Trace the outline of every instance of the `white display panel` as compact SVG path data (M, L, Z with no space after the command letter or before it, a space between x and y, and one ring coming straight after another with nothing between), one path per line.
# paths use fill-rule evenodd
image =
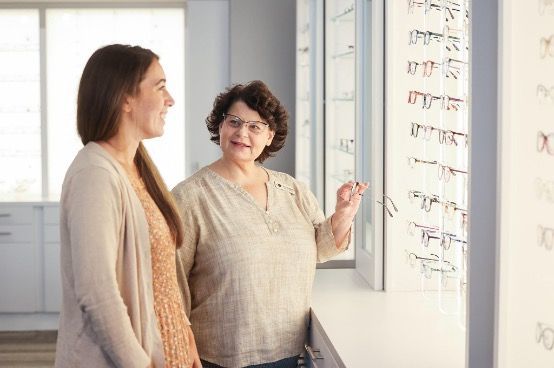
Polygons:
M48 196L55 197L59 196L65 172L76 153L82 146L76 131L76 99L79 80L86 61L95 50L104 45L115 43L137 45L152 49L159 57L167 78L167 87L176 102L167 115L164 137L144 142L168 186L171 188L185 177L184 86L184 9L47 9L46 14L46 27L48 31L46 41L47 82L48 166Z
M316 143L312 128L315 123L312 119L311 112L313 102L315 98L314 91L311 91L311 81L313 66L314 68L312 54L314 51L314 46L311 41L311 35L315 28L315 24L310 16L311 0L297 0L297 27L296 50L296 157L295 167L297 179L306 183L311 190L315 192L313 169L315 165L315 158L312 154L312 145Z
M384 195L384 158L383 154L384 144L384 79L385 31L384 27L385 21L384 0L361 0L357 2L356 49L360 50L356 55L356 70L357 74L356 95L356 134L360 143L357 148L356 170L360 179L370 184L364 194L364 198L356 219L357 234L356 253L356 269L374 290L383 290L384 284L383 280L384 252L383 216L388 216L382 205L390 206L391 216L395 215L397 211Z
M386 78L386 111L385 172L386 194L394 201L399 211L394 217L386 216L385 238L386 242L385 289L392 291L421 291L437 308L437 313L455 316L461 329L465 329L467 254L468 152L468 88L469 22L467 1L408 1L387 3Z
M324 147L325 151L325 211L327 216L331 215L335 209L337 189L344 183L350 180L359 180L355 172L355 143L356 121L355 116L356 108L355 101L356 79L355 50L356 12L353 0L327 0L325 4L325 141ZM354 259L354 246L349 249L335 259Z
M502 63L501 113L502 123L500 127L501 154L500 203L501 223L500 240L501 246L498 348L498 366L507 368L524 367L553 367L554 357L554 265L553 235L554 221L552 215L554 200L554 135L554 73L554 3L545 0L525 2L511 0L503 2L500 46Z
M39 10L29 9L27 10L1 10L0 16L0 82L0 198L8 197L16 199L30 197L40 197L42 188L41 159L41 115L40 90Z

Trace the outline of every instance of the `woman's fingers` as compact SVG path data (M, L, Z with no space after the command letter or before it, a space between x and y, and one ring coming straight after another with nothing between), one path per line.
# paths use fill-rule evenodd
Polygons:
M369 184L367 181L366 183L360 182L356 188L356 193L360 195L362 195L365 190L367 190L369 186Z
M352 181L349 181L341 185L337 191L337 196L342 199L348 201L350 198L351 191L356 182Z

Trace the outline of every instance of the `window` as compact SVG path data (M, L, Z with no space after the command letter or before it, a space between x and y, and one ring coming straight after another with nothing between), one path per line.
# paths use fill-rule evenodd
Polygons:
M79 3L80 7L27 9L21 10L0 10L0 53L8 63L0 77L0 140L0 160L8 164L7 170L0 170L0 195L9 199L24 200L35 198L58 199L64 175L75 154L82 146L76 131L76 101L78 85L84 65L94 50L107 44L118 43L137 45L151 49L159 55L167 77L169 90L176 102L168 115L164 138L144 142L170 188L185 176L184 90L184 35L184 8L179 6L168 8L117 8L97 7L85 8ZM44 17L44 37L40 39L39 20Z
M39 15L38 10L5 10L0 13L0 58L2 62L0 73L0 160L2 163L0 173L0 194L9 193L16 196L25 194L32 195L37 195L41 193L42 182L41 167L41 128L40 105L40 76L39 29Z

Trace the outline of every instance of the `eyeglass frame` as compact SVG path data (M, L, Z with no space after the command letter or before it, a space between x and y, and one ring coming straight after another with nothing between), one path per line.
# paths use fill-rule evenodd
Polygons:
M415 75L418 66L422 66L423 68L423 77L430 77L432 74L432 70L438 68L441 64L431 60L426 60L428 61L423 61L419 63L415 61L408 61L408 66L407 70L408 74Z
M554 33L547 38L548 37L541 37L540 40L540 44L539 55L542 60L548 56L554 57Z
M406 255L408 262L412 267L416 265L416 261L439 261L440 259L441 258L437 255L432 253L428 256L432 257L436 257L434 258L430 258L418 256L418 255L412 252L407 252L406 250Z
M434 160L435 161L430 161L416 158L416 157L415 157L412 156L408 157L408 164L410 168L415 168L415 165L419 163L425 164L434 165L438 164L438 161Z
M443 31L442 35L444 38L448 37L452 37L461 41L467 39L468 35L467 33L469 29L465 28L461 29L456 28L452 28L447 24L446 23L443 27ZM451 31L453 32L457 32L462 33L462 37L454 36L450 36Z
M456 111L462 107L457 103L465 103L465 100L453 97L446 95L435 96L429 93L424 93L419 91L413 90L409 90L408 103L411 104L415 104L419 95L423 96L423 101L422 108L430 109L432 104L432 100L441 100L441 108L445 110L451 110L451 108Z
M445 57L441 65L443 70L442 69L443 73L447 78L449 72L452 73L453 77L457 80L457 76L454 73L450 71L450 67L454 69L458 72L458 76L461 72L462 67L455 66L451 66L452 62L455 62L463 65L467 67L468 63L462 60L450 58L451 57Z
M434 40L441 41L442 39L442 35L438 33L429 31L422 31L415 29L414 29L409 32L409 44L407 45L413 45L417 44L417 40L421 37L418 36L422 35L423 37L423 41L424 45L429 45L431 40L432 39L436 39Z
M424 2L417 2L413 0L408 0L408 14L413 13L416 4L419 7L424 7L425 14L432 9L439 11L443 9L447 10L452 20L455 19L453 12L459 12L462 10L458 7L461 7L461 5L453 1L449 0L441 0L441 4L435 4L430 0L424 0ZM449 2L450 6L445 5ZM446 20L448 21L448 17ZM467 17L467 11L466 14Z
M392 212L391 212L386 204L386 201L384 200L388 199L392 205L395 212L398 212L398 209L392 199L388 196L384 194L381 196L383 197L383 201L382 202L377 200L376 203L382 205L387 212L390 217L392 218L393 216Z
M454 168L445 164L440 163L436 160L432 161L425 160L410 156L408 159L408 165L413 169L417 163L420 163L432 165L438 165L438 176L439 180L443 180L445 182L449 182L451 175L455 176L457 172L458 173L468 174L468 172L463 170L457 169ZM445 173L449 173L446 176Z
M538 245L539 247L544 246L544 248L548 250L552 250L554 246L554 228L544 227L541 225L537 225ZM550 235L547 241L546 233Z
M438 130L438 128L436 128L430 125L424 125L413 122L411 122L411 133L410 133L412 137L417 138L419 134L419 129L422 128L424 133L423 138L428 141L431 137L433 130ZM414 131L414 127L415 129L415 134Z
M552 7L552 11L554 11L554 0L538 0L538 12L540 16L545 15L546 11L547 8Z
M468 174L468 172L463 170L453 168L453 167L439 163L437 163L438 167L438 174L439 180L443 180L445 182L449 182L451 176L456 176L456 173Z
M411 12L409 11L414 9L416 4L419 7L424 7L425 12L427 12L433 9L440 11L444 8L447 8L446 3L450 3L451 5L460 7L461 5L453 1L449 0L441 0L441 5L435 3L434 4L432 0L424 0L424 2L417 2L414 0L408 0L408 10L409 14ZM458 11L460 10L458 9L454 9Z
M545 134L544 132L540 131L538 131L537 136L537 147L536 147L538 152L546 151L549 155L554 155L554 147L549 147L549 143L550 141L553 146L554 144L554 133Z
M223 118L222 123L226 123L230 127L234 129L242 129L243 124L247 124L248 131L254 134L260 134L264 132L271 127L270 126L269 124L265 122L253 120L254 121L246 121L239 117L233 114L225 113L223 113L222 116ZM228 116L238 119L240 122L240 126L233 126L228 122L226 122ZM249 128L252 126L258 126L259 128L258 124L261 124L265 127L258 132L253 131Z
M467 241L459 238L454 234L440 231L436 230L425 229L421 229L421 242L423 246L428 247L429 245L430 239L436 239L440 240L440 246L445 250L449 250L451 245L453 241L456 242L467 245ZM435 236L438 232L440 236Z
M412 29L414 30L409 31L409 41L408 45L416 45L419 38L421 34L423 37L423 45L429 45L432 39L438 42L448 41L456 50L456 51L460 51L460 49L457 45L457 43L461 43L461 38L454 36L449 36L451 35L446 36L440 33L429 31L421 31L416 29ZM452 51L451 50L447 43L445 46L448 51Z
M541 339L544 347L548 350L552 350L554 347L554 328L553 328L549 325L541 322L537 322L535 338L537 343L541 344ZM548 342L545 337L545 333L550 333L551 337L552 337L551 342L548 346L547 344Z
M550 102L554 102L554 85L549 88L548 88L542 84L538 84L537 87L536 94L539 100L539 102L545 102L549 100L550 98Z
M433 194L429 195L423 193L423 192L411 190L408 193L408 197L411 202L413 203L415 202L415 198L420 198L422 199L420 208L425 210L426 212L430 212L430 211L432 207L432 203L435 202L439 203L440 199L439 197Z
M535 184L536 194L537 198L543 200L543 196L547 201L554 203L554 181L547 180L540 178L537 177L535 180Z
M465 145L467 148L468 142L468 134L454 131L451 130L435 129L439 131L439 143L442 144L451 145L452 143L457 146L458 142L456 141L455 136L464 136L465 138Z
M441 205L443 209L443 213L449 217L453 216L457 210L458 211L463 214L467 214L467 210L460 207L459 208L457 203L452 201L441 200L439 196L434 194L426 194L420 191L410 190L408 193L408 198L412 204L415 202L415 198L422 198L421 209L423 209L427 212L430 212L433 202L437 203ZM450 213L449 208L452 212Z
M460 207L459 208L457 203L452 201L446 201L441 201L437 202L442 205L443 209L443 213L449 217L453 217L456 211L458 211L462 214L462 218L464 215L467 216L467 209L465 209ZM452 213L450 214L448 209L452 209Z
M447 273L453 273L457 271L457 267L450 262L446 260L420 260L420 271L424 276L425 278L430 279L433 272L440 272L442 276ZM435 265L439 264L440 268Z
M439 143L449 145L453 143L457 146L458 143L454 137L456 135L465 137L465 145L467 148L468 142L468 134L454 131L450 130L445 130L428 125L418 124L420 123L411 122L411 130L410 135L415 138L417 138L419 134L419 130L421 127L424 133L423 139L427 140L431 140L432 132L435 130L439 132Z
M408 60L407 73L411 75L415 75L419 66L422 66L423 72L423 77L429 77L432 75L433 69L438 69L440 65L442 75L447 78L451 76L456 80L461 73L461 68L457 66L453 66L451 62L456 62L464 64L468 64L460 60L447 57L445 57L442 63L436 62L432 60L428 60L419 62Z
M416 223L412 221L410 221L409 223L408 221L408 226L407 231L408 235L415 235L415 230L419 228L419 229L438 230L439 228L435 226L421 225Z

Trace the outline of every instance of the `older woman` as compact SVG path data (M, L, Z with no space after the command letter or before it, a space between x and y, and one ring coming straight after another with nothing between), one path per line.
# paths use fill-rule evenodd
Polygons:
M255 81L245 85L235 85L217 97L210 115L206 120L211 139L221 147L222 157L179 184L172 191L182 215L185 231L184 240L177 257L179 280L187 305L203 367L296 367L298 355L302 352L307 333L310 301L316 261L324 261L346 249L349 243L351 225L367 185L361 183L352 195L353 182L345 183L338 189L336 211L329 219L325 218L315 198L305 185L286 174L266 169L259 165L283 147L287 133L287 111L262 81Z

